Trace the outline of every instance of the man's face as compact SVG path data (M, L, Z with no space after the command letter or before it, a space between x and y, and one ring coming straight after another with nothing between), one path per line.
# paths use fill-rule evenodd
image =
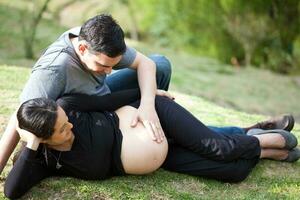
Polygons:
M112 70L113 66L114 66L121 60L122 56L123 55L118 56L113 58L106 55L102 53L94 52L93 53L87 49L82 55L81 60L85 67L93 73L97 75L99 75L110 74Z

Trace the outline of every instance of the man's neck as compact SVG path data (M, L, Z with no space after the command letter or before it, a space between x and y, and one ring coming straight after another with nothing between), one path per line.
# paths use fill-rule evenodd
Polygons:
M78 42L78 37L73 37L71 38L71 37L69 38L74 49L75 53L77 56L77 57L83 66L85 67L85 65L82 60L80 54L78 47L79 41Z
M77 55L79 55L78 48L77 49L78 43L78 37L71 37L69 38L74 49Z

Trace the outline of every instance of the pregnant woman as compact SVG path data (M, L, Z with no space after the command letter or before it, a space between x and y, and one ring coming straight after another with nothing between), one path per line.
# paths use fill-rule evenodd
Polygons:
M42 98L34 99L23 103L18 110L17 115L19 127L18 131L22 140L27 143L21 152L6 180L4 190L5 195L9 198L17 198L21 196L33 186L43 179L50 176L69 176L91 180L99 180L113 176L131 174L146 174L152 172L161 167L167 170L215 179L228 182L236 182L244 180L261 157L292 162L300 158L300 151L296 148L297 140L295 136L287 131L267 132L258 131L256 135L250 136L240 133L224 134L218 134L208 128L186 110L169 98L157 96L155 104L156 108L166 139L161 138L158 143L154 141L142 124L134 128L130 127L129 123L139 103L140 93L136 90L129 90L102 96L89 96L80 94L76 95L65 96L55 101ZM232 130L238 130L238 128L231 127Z

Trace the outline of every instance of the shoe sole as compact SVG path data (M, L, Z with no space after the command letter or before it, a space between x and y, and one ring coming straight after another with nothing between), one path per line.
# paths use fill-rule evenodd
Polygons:
M300 150L299 148L295 148L291 150L290 150L288 154L288 157L285 159L281 161L288 162L295 162L299 160L300 158Z

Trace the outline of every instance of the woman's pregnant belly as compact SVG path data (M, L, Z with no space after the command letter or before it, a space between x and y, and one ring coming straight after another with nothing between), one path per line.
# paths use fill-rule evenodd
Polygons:
M167 155L168 148L168 144L166 138L160 144L152 140L151 134L147 132L146 128L139 122L136 127L132 128L130 125L133 117L137 109L130 106L125 106L115 111L119 118L119 127L122 133L123 137L121 153L121 158L124 170L128 174L144 174L152 172L156 170L161 166L165 159Z

